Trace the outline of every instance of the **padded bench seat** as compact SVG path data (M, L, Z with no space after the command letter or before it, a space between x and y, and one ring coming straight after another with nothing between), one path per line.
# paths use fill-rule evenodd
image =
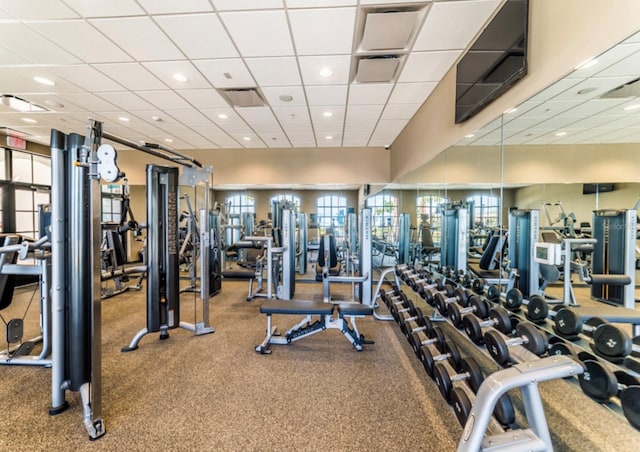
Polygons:
M331 315L333 311L333 304L315 301L300 301L278 300L265 300L260 307L260 313L269 315L273 314L306 315Z
M369 306L363 304L357 303L340 303L338 306L338 313L340 317L347 316L364 316L373 315L373 308Z

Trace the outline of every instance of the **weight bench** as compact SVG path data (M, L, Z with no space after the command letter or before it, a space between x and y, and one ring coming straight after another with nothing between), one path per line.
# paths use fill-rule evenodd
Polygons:
M348 303L334 304L317 301L275 300L270 299L263 302L260 308L260 313L266 314L267 318L266 336L263 342L255 347L255 351L262 354L271 354L269 346L273 344L285 345L316 333L329 329L338 329L349 341L357 351L362 351L362 344L373 344L373 341L366 341L363 335L357 330L356 319L372 315L374 311L371 307L357 303ZM272 326L272 318L273 314L286 315L305 315L303 319L291 328L282 337L278 334L276 326ZM319 316L314 322L313 316Z

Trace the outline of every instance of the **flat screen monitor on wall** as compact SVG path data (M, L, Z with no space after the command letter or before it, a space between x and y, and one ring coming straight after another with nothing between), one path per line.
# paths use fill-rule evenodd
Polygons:
M455 123L461 123L475 115L509 88L527 73L527 54L528 0L508 0L483 31L457 65L456 78L456 102Z

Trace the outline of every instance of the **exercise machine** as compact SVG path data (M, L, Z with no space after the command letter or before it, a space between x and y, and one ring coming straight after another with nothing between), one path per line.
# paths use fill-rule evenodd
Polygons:
M442 219L442 234L440 250L440 265L443 267L452 267L456 269L467 269L468 231L467 209L459 204L448 204L443 206Z
M509 215L508 255L511 269L517 270L518 283L518 287L525 298L539 293L540 281L539 263L535 262L534 255L534 246L537 241L539 233L539 211L536 209L527 210L519 209L510 209Z

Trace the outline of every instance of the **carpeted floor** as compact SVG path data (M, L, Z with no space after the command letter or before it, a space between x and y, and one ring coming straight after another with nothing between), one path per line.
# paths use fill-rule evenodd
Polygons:
M364 334L376 342L358 353L337 330L326 331L286 346L274 346L272 355L258 355L253 348L263 340L266 320L258 311L260 301L246 302L246 282L224 282L223 292L212 299L211 321L217 332L199 338L184 330L172 330L170 340L159 341L156 334L144 338L138 351L122 354L120 350L145 323L145 292L131 292L103 301L103 417L108 434L93 443L88 440L83 424L78 394L66 396L72 407L58 416L50 417L50 369L0 366L0 451L132 450L310 450L399 450L454 451L462 431L453 414L423 370L395 323L364 319L357 324ZM557 450L636 450L640 434L607 409L587 399L576 386L562 381L544 384L546 413ZM10 308L1 312L5 319L22 315L32 293L20 293ZM322 291L317 284L297 284L297 299L310 299ZM184 294L182 305L182 320L193 321L194 309L193 294ZM37 305L32 305L29 322L26 337L37 334ZM275 316L275 323L284 330L299 320L296 316Z

